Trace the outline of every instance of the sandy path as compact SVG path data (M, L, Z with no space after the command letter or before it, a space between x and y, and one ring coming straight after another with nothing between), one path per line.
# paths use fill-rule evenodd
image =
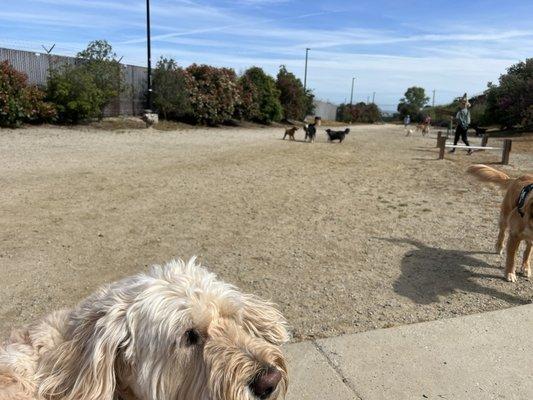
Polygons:
M498 161L499 154L477 153L470 157L460 153L444 161L436 161L435 139L403 136L403 129L393 126L357 126L342 145L326 143L322 132L314 145L280 140L282 129L210 129L175 132L143 131L116 132L47 128L0 131L0 317L0 333L58 307L72 305L100 284L144 269L149 264L162 262L176 256L187 257L195 254L222 277L244 289L277 301L293 328L295 339L320 337L502 308L533 300L533 283L520 279L516 285L501 280L501 257L492 253L500 194L465 177L463 172L469 162ZM533 154L518 146L505 170L513 175L533 170Z

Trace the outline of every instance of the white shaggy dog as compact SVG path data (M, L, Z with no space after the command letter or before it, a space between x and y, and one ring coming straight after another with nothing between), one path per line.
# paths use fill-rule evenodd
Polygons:
M283 399L288 384L286 363L280 347L288 338L285 320L273 305L251 295L241 293L233 286L217 280L216 276L201 267L192 259L186 264L181 261L173 261L163 266L154 266L149 273L130 277L102 288L84 300L74 309L54 312L38 323L26 329L14 332L0 350L0 400L234 400Z

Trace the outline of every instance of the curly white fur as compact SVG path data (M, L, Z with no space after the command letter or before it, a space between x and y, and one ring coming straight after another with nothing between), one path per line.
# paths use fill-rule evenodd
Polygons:
M287 386L287 372L285 360L280 347L288 338L284 317L271 304L251 295L241 293L233 286L218 280L215 275L196 264L194 258L187 263L177 259L163 266L153 266L149 273L130 277L102 288L81 302L76 308L53 313L37 324L23 330L14 332L11 337L0 349L0 399L5 400L209 400L256 400L260 398L283 399ZM274 385L272 393L263 395L255 393L251 383L268 372L275 371L282 378Z

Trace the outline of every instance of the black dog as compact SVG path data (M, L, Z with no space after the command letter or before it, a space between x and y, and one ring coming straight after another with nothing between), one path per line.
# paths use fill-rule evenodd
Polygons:
M333 131L330 129L326 129L326 132L328 136L328 141L339 140L339 143L342 143L345 138L345 137L349 132L350 130L351 129L347 128L343 131Z
M315 139L316 135L316 128L321 125L321 117L317 116L315 116L314 121L315 122L308 125L304 125L305 137L306 142L309 137L310 142L313 143Z
M305 140L307 141L308 137L310 141L310 142L314 142L316 134L316 128L314 124L311 124L304 126L305 134Z

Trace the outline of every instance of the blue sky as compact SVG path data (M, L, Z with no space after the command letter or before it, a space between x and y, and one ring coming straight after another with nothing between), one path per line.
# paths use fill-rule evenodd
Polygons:
M376 103L386 110L394 109L406 88L413 85L423 86L429 94L436 89L436 103L444 103L465 92L476 93L483 91L488 81L496 81L509 65L533 56L533 1L452 0L398 1L382 0L342 1L238 0L234 1L180 0L151 0L152 14L153 58L154 62L162 55L175 58L184 67L194 62L234 68L238 73L255 64L273 75L282 63L303 80L305 48L309 47L308 87L312 88L318 98L339 103L350 97L351 77L356 76L354 101L365 100L376 91ZM0 46L41 52L41 44L48 46L57 43L53 53L72 55L83 49L90 40L107 39L126 63L145 65L145 0L2 0L0 11Z

